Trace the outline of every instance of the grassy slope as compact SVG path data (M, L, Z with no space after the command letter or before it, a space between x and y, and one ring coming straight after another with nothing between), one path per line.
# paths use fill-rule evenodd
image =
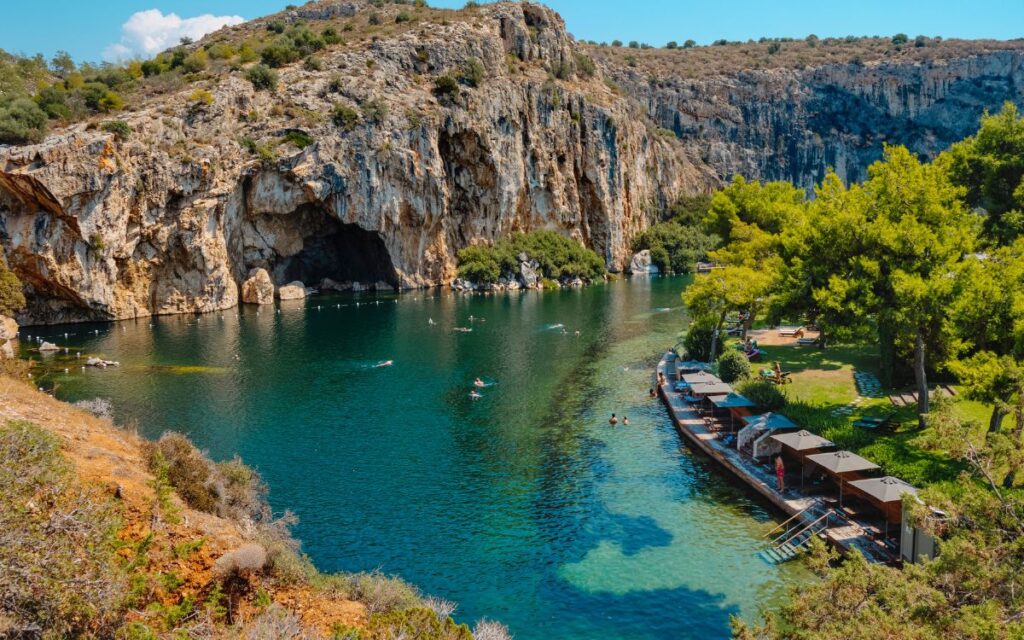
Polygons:
M761 347L767 354L763 363L755 365L754 372L777 360L784 371L791 371L793 383L784 388L791 404L784 411L809 430L825 435L837 443L881 465L885 472L919 485L950 479L958 474L963 467L944 452L928 447L928 430L921 431L917 427L914 407L895 408L886 396L889 390L884 390L882 398L865 398L850 416L835 416L832 411L852 402L858 395L853 376L854 369L878 374L878 355L874 347L842 345L821 349L783 345ZM894 413L897 427L883 432L873 432L853 427L852 423L861 416L887 416ZM979 403L958 398L954 402L955 411L964 418L986 424L989 408Z
M176 493L151 472L143 451L143 441L136 435L37 391L33 386L0 375L0 444L5 451L38 450L41 454L4 461L6 477L27 478L22 487L0 486L0 545L0 566L5 557L13 562L0 570L33 577L33 584L0 584L0 635L31 622L41 624L50 637L119 637L145 639L160 637L292 637L287 630L302 630L302 637L376 640L404 630L426 640L468 640L470 630L427 608L439 603L423 599L413 588L396 579L373 574L321 575L302 557L283 552L281 562L270 561L261 569L225 579L218 571L217 560L255 542L265 546L268 559L274 557L274 543L251 526L190 508ZM80 574L70 563L90 568L89 583L97 595L80 596L67 577ZM36 593L15 610L7 609L7 595ZM73 521L77 524L66 531L52 524ZM59 626L76 618L78 627ZM228 620L226 610L230 605L234 620Z

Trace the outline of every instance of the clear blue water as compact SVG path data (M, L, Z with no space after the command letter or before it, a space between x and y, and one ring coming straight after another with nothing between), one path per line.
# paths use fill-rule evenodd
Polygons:
M456 618L469 622L482 617L504 621L519 640L675 639L728 637L730 613L754 619L760 605L778 603L787 586L806 577L800 565L768 566L755 556L761 537L774 526L773 513L708 459L692 454L675 433L662 407L646 395L657 356L673 344L685 321L679 295L687 280L666 278L613 282L575 291L464 297L440 292L387 297L320 297L276 310L247 307L219 314L157 318L108 324L23 329L70 347L70 358L59 354L50 366L72 370L46 377L64 399L110 398L119 422L132 423L149 438L169 429L183 431L218 460L238 454L264 474L274 509L298 514L297 536L321 570L379 570L400 575L429 593L460 603ZM74 354L79 351L121 361L119 368L81 371ZM476 375L493 382L476 402L467 395ZM608 426L611 412L629 417L630 426ZM394 360L392 367L374 368L382 360Z

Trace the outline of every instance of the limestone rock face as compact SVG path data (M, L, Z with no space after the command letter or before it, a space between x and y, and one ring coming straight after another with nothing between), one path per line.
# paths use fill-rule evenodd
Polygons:
M290 300L303 299L307 297L307 290L304 284L300 281L296 281L279 287L277 294L281 300Z
M274 299L274 284L265 268L256 268L250 271L249 276L242 284L242 300L244 303L264 305L273 303Z
M322 71L307 69L301 62L281 68L278 91L255 91L242 72L223 70L210 87L212 104L195 104L192 85L147 99L118 115L132 133L123 140L89 122L54 130L41 144L0 148L0 243L10 266L26 285L28 306L16 319L23 324L102 320L227 309L236 305L252 269L264 269L273 283L330 281L350 290L427 287L455 282L457 250L469 245L490 243L518 231L552 229L595 249L612 272L630 267L633 239L654 221L656 212L685 194L708 191L738 172L753 178L792 178L805 185L830 165L852 180L861 177L885 139L930 155L975 126L978 113L1024 91L1020 54L1004 51L931 65L827 66L796 71L768 70L694 80L652 79L642 70L601 63L591 70L579 62L588 50L569 35L560 16L540 4L495 2L440 22L393 30L317 53ZM314 21L360 14L369 6L361 0L324 0L292 9L285 19ZM478 86L461 86L457 96L438 95L433 86L438 77L462 74L472 59L485 69ZM326 116L338 104L363 114L349 131ZM374 7L391 26L401 5ZM299 131L314 142L300 149L284 137ZM273 150L274 157L254 153L240 141L247 139ZM372 119L361 108L372 100L383 106Z
M643 250L634 254L630 262L630 272L635 275L658 274L660 270L656 265L652 264L651 259L651 255L649 250Z
M883 143L905 145L912 151L929 158L977 130L983 111L997 112L1006 100L1024 105L1024 49L1007 44L1007 49L947 59L902 62L878 60L866 63L827 64L800 69L767 69L698 78L662 77L654 84L646 73L618 63L605 70L641 102L657 125L675 133L694 157L701 159L725 181L736 175L758 180L787 180L809 188L821 180L829 166L847 183L865 180L868 166L882 155Z

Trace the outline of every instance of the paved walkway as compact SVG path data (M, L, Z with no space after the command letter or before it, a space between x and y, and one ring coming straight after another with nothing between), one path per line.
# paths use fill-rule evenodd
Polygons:
M683 394L673 390L676 379L674 362L675 354L667 353L658 364L657 371L665 375L667 383L659 387L658 391L678 431L698 448L719 462L789 516L801 515L797 518L806 524L810 524L825 514L830 508L820 497L804 495L793 488L780 493L776 488L776 482L773 471L765 465L759 464L741 452L724 444L716 435L707 429L702 417L683 399ZM840 550L846 551L856 547L870 560L882 562L890 559L880 544L872 540L867 532L854 522L845 525L830 527L826 533L828 540Z

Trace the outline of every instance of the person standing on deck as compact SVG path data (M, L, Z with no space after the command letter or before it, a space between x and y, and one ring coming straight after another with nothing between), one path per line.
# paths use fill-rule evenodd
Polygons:
M777 488L779 492L785 492L784 483L785 469L781 454L775 458L775 471L777 479Z

